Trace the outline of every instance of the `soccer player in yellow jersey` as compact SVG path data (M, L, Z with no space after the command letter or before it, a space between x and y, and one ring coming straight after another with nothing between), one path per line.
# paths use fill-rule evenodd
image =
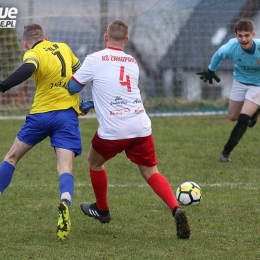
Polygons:
M0 91L4 92L31 77L35 80L36 90L34 100L30 112L27 116L24 124L18 133L11 148L0 165L0 194L2 194L11 181L17 163L28 151L38 143L49 137L51 145L55 151L57 159L57 169L59 177L60 203L58 207L59 213L57 229L57 236L62 240L66 238L70 230L71 225L69 213L69 209L74 191L74 179L72 174L74 158L82 152L81 138L80 134L78 116L81 113L79 109L79 98L78 94L70 95L67 89L68 82L72 75L81 65L78 59L67 44L56 42L50 42L45 35L44 31L40 25L36 24L31 24L24 27L22 44L27 50L24 55L23 60L23 64L0 84Z

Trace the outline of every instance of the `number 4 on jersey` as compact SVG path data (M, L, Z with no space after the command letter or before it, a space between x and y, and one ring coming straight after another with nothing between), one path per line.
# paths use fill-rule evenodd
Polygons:
M122 86L126 86L127 87L127 91L130 92L131 92L131 88L130 77L129 75L125 75L125 79L124 81L124 76L125 72L124 74L125 67L123 66L120 67L120 72L119 81Z

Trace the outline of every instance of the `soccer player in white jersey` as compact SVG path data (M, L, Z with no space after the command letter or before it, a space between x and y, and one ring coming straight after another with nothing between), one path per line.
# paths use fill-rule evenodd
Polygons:
M234 81L230 95L229 106L229 117L232 122L237 120L237 124L234 127L226 144L220 156L220 161L225 162L231 162L230 153L239 142L248 127L252 127L256 124L259 113L260 99L260 39L254 39L255 34L253 21L248 19L240 19L235 25L235 30L236 38L232 38L225 44L219 48L212 58L207 71L197 73L204 82L208 81L211 85L213 79L219 82L220 80L215 72L220 65L222 61L229 59L233 60L234 64L234 72L233 70Z
M125 44L129 41L128 30L128 25L122 21L117 20L112 22L108 25L107 32L104 36L107 48L98 52L88 55L85 59L81 67L73 76L69 83L68 89L71 94L81 91L88 81L92 83L92 92L95 109L99 125L98 129L93 138L88 157L90 178L96 199L95 203L82 202L81 208L85 215L97 219L102 223L107 223L111 220L108 202L107 189L108 181L105 166L105 162L123 151L130 160L137 165L141 174L158 196L166 203L175 219L177 232L177 237L181 239L188 239L190 235L190 230L185 212L180 207L176 199L168 181L158 170L154 143L152 135L151 122L144 108L138 85L139 73L139 69L135 59L123 51ZM89 111L82 109L85 113Z
M17 164L23 156L33 148L37 144L49 137L51 145L54 149L57 160L57 170L59 177L60 202L58 208L59 212L57 228L57 236L62 240L66 238L70 232L71 224L69 212L69 208L74 194L74 178L72 174L74 158L81 153L81 140L78 117L81 113L79 109L79 96L75 95L71 96L67 90L68 82L73 74L80 66L80 62L68 45L64 43L48 41L43 29L39 24L31 24L24 27L22 44L26 49L23 59L23 64L12 74L0 83L0 92L5 92L31 77L35 80L36 89L33 104L24 124L18 133L11 148L0 165L0 195L8 187L12 179Z

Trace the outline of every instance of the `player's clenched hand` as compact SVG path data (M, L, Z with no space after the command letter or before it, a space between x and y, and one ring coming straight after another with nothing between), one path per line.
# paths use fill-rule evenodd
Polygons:
M195 74L200 75L200 79L205 82L209 81L209 84L212 84L213 83L213 79L214 79L218 82L220 82L220 78L217 76L215 72L208 69L207 71L199 72Z
M81 111L83 116L87 114L89 111L89 110L94 108L94 103L92 99L88 99L90 100L82 100L79 106L80 110Z

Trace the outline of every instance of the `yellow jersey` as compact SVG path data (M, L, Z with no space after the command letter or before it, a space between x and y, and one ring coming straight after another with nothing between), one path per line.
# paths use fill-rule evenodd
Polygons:
M36 90L33 103L29 114L42 113L57 110L62 110L72 108L79 114L81 113L79 109L79 95L77 94L72 95L67 91L69 81L74 73L81 65L77 57L73 53L70 47L66 43L52 42L45 40L33 45L33 48L26 51L23 58L23 63L33 63L36 68L32 76L35 82Z

